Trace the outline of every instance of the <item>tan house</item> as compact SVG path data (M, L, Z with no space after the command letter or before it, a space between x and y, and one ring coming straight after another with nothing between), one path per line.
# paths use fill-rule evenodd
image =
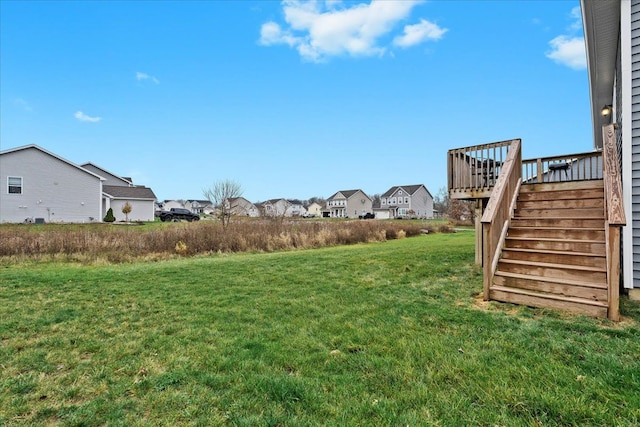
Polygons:
M372 213L372 201L370 197L360 189L355 190L345 190L337 192L327 199L327 203L326 208L329 212L329 217L336 218L357 218L368 213Z

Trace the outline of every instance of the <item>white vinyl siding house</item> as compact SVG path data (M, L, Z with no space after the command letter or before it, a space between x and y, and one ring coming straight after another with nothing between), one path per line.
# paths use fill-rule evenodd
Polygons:
M41 220L47 222L87 222L102 221L102 178L95 174L54 154L34 145L29 145L0 152L0 222L20 222Z

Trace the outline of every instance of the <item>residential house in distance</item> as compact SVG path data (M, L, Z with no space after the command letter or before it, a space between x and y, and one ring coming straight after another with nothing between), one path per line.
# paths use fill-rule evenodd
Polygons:
M230 211L231 215L236 216L257 217L261 216L258 207L253 203L243 197L237 197L229 200L230 207Z
M301 201L289 199L287 200L290 204L286 211L285 216L290 217L302 217L307 213L307 209L306 209Z
M271 199L261 203L257 203L256 205L261 214L262 215L268 217L284 217L290 207L290 202L283 198L279 199Z
M307 208L307 216L317 217L321 217L322 215L322 206L318 203L315 202L310 204Z
M122 211L123 206L127 203L132 207L131 211L128 216L128 221L141 221L145 222L154 221L155 215L155 206L156 196L150 188L143 186L134 185L131 178L120 177L90 162L80 166L104 178L103 185L103 203L102 210L106 213L111 208L116 221L125 221L127 217Z
M134 207L129 215L130 220L153 221L155 196L149 187L134 186L130 179L120 177L90 163L80 166L42 148L36 145L29 145L11 149L0 151L0 222L101 222L109 208L112 206L115 218L125 220L120 208L128 201Z
M212 214L215 210L209 200L186 200L184 203L184 207L193 213L200 214L198 215L205 214Z
M380 196L380 205L373 208L377 219L402 218L410 218L433 219L433 198L431 194L423 184L416 185L394 186Z
M327 199L327 209L329 212L329 216L333 218L357 218L362 215L372 212L372 201L370 197L360 189L354 190L345 190L337 192Z

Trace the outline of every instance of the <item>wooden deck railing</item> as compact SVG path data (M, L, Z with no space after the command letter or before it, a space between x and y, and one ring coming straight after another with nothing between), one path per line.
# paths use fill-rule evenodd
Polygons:
M522 172L523 184L592 180L595 179L602 179L603 160L601 151L593 151L595 152L546 157L534 159L527 159L523 160L523 170Z
M504 243L522 180L522 170L521 147L520 140L512 140L507 156L502 166L502 170L495 184L493 191L481 220L483 243L483 275L484 299L488 301L490 285L497 267L500 251Z
M513 140L492 143L448 150L448 187L451 198L490 198L491 191L495 184L507 157L509 148Z
M615 321L619 321L619 298L620 276L620 251L621 229L626 223L623 201L620 166L616 144L614 125L603 126L603 149L604 167L603 174L605 198L605 226L607 263L608 299L608 318Z

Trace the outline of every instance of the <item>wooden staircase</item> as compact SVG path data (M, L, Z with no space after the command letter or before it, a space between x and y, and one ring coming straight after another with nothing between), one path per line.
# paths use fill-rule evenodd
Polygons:
M603 180L583 181L522 185L517 199L516 206L489 291L490 299L529 306L554 308L597 317L607 317L608 301L604 187Z

